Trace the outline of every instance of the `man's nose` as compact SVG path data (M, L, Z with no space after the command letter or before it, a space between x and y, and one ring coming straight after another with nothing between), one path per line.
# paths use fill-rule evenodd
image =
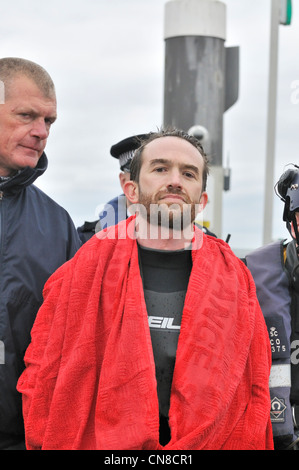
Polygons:
M38 118L33 121L31 132L30 131L31 136L39 138L41 140L47 139L47 138L49 135L49 128L47 125L47 124L43 118Z
M169 179L167 183L167 187L170 188L182 189L182 176L180 172L176 170L174 170L169 173Z

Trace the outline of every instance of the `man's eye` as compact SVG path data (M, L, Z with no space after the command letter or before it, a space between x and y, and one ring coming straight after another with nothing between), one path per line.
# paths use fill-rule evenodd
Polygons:
M154 170L157 172L163 172L167 170L165 167L158 167Z
M31 120L32 116L30 113L20 113L19 116L20 116L22 120L28 121Z
M56 120L51 118L47 118L46 117L45 122L48 127L52 127L51 126L55 121Z
M185 172L185 175L186 177L192 179L190 178L195 178L195 175L194 174L189 172Z

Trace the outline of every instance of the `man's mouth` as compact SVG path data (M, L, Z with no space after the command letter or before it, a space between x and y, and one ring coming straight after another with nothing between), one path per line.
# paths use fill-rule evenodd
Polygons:
M174 195L168 195L161 198L162 202L164 200L166 200L180 201L184 202L184 198L180 196Z
M41 153L42 151L43 150L39 147L41 146L30 146L28 145L20 144L20 147L22 147L27 150L34 152Z
M185 203L187 203L188 202L183 194L179 193L174 193L171 192L164 194L159 197L160 201L167 200L169 200L177 202L181 201Z

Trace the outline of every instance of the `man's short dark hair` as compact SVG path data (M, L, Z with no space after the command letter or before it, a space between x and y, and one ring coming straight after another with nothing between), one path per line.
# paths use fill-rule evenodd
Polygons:
M168 137L166 136L177 137L186 140L196 148L202 157L204 163L203 174L202 191L206 190L207 183L207 179L209 172L209 161L199 140L195 137L182 130L174 128L165 128L167 129L162 129L156 132L149 133L146 138L142 140L139 148L135 151L134 156L131 163L130 170L130 179L138 183L142 164L142 154L146 146L152 141L162 137Z

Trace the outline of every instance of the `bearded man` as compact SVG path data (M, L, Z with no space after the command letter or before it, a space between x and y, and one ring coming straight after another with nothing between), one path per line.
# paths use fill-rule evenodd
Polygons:
M223 241L206 235L193 223L196 213L203 210L207 200L206 188L208 161L198 141L184 132L173 129L150 134L135 154L131 166L131 180L124 185L125 196L136 209L136 214L125 221L98 233L82 247L72 260L56 271L45 287L45 298L32 332L32 341L25 355L26 369L18 383L18 389L23 395L27 449L175 450L224 449L273 449L270 415L269 381L271 352L267 329L256 297L253 279L248 270Z

